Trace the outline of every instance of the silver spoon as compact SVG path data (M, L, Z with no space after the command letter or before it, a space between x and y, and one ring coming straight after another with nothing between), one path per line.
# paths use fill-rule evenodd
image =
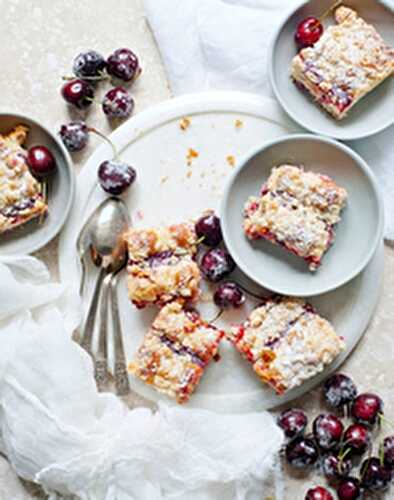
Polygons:
M115 198L110 198L101 204L90 226L90 255L93 262L100 270L96 282L90 305L88 310L87 317L82 333L81 346L92 355L92 344L94 327L101 287L104 277L109 273L113 272L123 264L126 250L125 244L122 237L124 233L128 228L130 224L130 219L127 207L122 200Z

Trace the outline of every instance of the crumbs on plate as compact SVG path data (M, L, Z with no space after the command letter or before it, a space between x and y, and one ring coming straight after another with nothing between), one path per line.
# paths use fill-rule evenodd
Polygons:
M227 163L232 167L234 167L235 163L235 157L232 155L228 155L226 158Z
M160 183L162 184L166 182L167 182L167 181L169 178L169 176L167 175L163 176L160 178Z
M236 119L234 123L236 129L239 129L243 127L243 121L239 119Z
M198 157L199 155L199 153L195 150L193 148L189 148L186 157L187 161L187 165L190 166L192 162L193 159Z
M186 117L184 117L180 120L179 125L180 129L184 131L188 129L191 124L191 122L190 118Z

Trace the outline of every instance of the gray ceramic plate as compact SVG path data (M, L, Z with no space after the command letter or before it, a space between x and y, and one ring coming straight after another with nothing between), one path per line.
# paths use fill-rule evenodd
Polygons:
M363 159L348 147L336 141L308 134L290 135L262 146L241 161L226 185L221 207L221 217L224 240L235 261L243 272L260 285L275 292L295 296L313 296L330 291L344 284L360 273L370 260L382 238L383 224L383 207L377 184L371 171ZM269 176L272 168L285 163L302 165L308 170L328 175L348 191L348 204L342 214L342 219L336 228L336 236L334 244L325 255L321 267L314 273L310 272L306 263L277 245L261 240L252 242L245 237L242 227L244 204L250 195L257 195L261 186Z
M0 235L0 256L28 254L36 251L45 245L59 232L67 218L74 198L75 182L75 177L70 156L59 139L36 121L26 116L9 113L0 113L0 134L8 133L16 125L20 123L27 125L30 130L26 144L26 148L39 144L48 147L55 157L58 167L57 174L50 179L50 189L48 201L49 205L49 214L42 225L38 224L38 219L33 220L7 233Z
M288 14L280 25L271 45L269 57L269 72L271 84L278 100L290 117L304 127L316 133L333 137L344 140L361 138L377 133L394 123L394 78L389 78L352 108L347 117L339 122L332 118L314 102L311 97L299 90L290 79L290 67L292 58L296 55L296 46L294 40L294 32L299 22L307 16L318 16L333 4L333 0L311 0L304 3ZM389 45L394 46L394 13L389 10L376 0L349 0L345 2L347 6L354 7L365 20L373 24ZM333 24L335 20L331 17L324 20L324 25Z

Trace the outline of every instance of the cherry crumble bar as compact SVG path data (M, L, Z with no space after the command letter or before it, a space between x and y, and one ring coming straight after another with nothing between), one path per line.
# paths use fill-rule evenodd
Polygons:
M318 103L330 114L335 118L339 120L345 117L350 109L363 97L381 83L394 72L394 49L387 45L373 26L367 23L353 10L342 5L335 12L336 25L328 27L315 45L301 50L293 59L291 69L291 75L296 84L311 94Z
M197 237L192 223L181 223L164 228L144 229L130 229L124 237L128 247L129 260L128 267L128 289L130 299L139 309L151 304L157 304L161 306L176 299L182 299L193 302L197 300L199 296L200 271L194 259L197 251Z
M240 326L233 327L227 336L244 358L252 364L255 372L261 381L272 387L279 395L295 387L322 371L326 365L330 364L344 348L344 343L336 334L330 323L318 315L312 306L300 299L279 296L267 299L264 304L254 310L246 321Z
M198 384L206 366L217 355L220 342L224 335L222 331L202 320L198 313L193 310L185 310L179 302L173 302L163 307L154 321L134 359L129 365L129 371L134 375L157 390L175 399L179 403L186 403Z
M31 175L26 162L27 152L22 146L26 139L28 132L28 128L23 125L18 125L7 135L0 135L0 234L17 227L42 214L46 213L48 208L43 199L39 182Z
M335 239L334 227L340 220L340 214L346 203L347 195L346 190L340 187L330 178L324 175L304 171L302 167L291 165L283 165L273 169L266 183L262 187L260 197L250 197L245 206L244 213L244 232L249 239L265 239L284 247L289 251L302 258L309 264L309 268L312 272L319 267L323 256Z

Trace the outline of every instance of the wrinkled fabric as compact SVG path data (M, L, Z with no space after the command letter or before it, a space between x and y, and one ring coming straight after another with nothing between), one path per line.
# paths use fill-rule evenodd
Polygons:
M273 477L273 469L283 437L269 412L238 415L220 415L210 411L162 406L154 413L145 407L131 410L115 395L98 393L95 385L91 358L70 337L80 321L79 298L66 284L49 283L49 273L44 265L32 257L24 257L0 262L0 335L2 348L0 352L0 451L6 454L15 471L22 477L41 484L54 500L58 494L75 496L84 500L113 500L222 499L247 500L261 499Z
M285 16L286 12L303 1L296 0L144 0L145 11L160 50L172 91L176 95L207 90L236 90L250 92L265 96L274 97L268 79L268 49L273 35L279 23ZM358 141L352 141L348 144L362 155L376 174L384 197L386 221L385 236L386 240L394 240L394 125L385 131L369 138ZM394 9L394 0L381 1L389 8Z

